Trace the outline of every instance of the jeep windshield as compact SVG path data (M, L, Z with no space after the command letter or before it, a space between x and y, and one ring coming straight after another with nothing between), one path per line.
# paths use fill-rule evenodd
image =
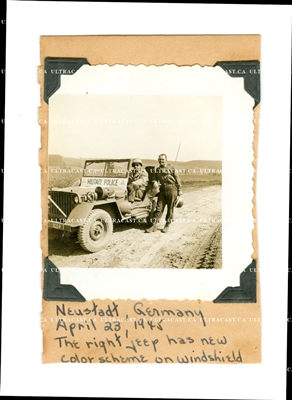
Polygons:
M128 175L130 160L126 160L86 160L84 168L84 177L115 177L126 178Z

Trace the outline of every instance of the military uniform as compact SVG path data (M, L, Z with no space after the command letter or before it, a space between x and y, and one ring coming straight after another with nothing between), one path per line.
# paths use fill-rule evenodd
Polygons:
M136 197L140 199L142 198L148 183L148 173L144 170L139 171L131 170L129 173L127 189L128 189L128 200L133 203Z
M168 227L173 220L174 212L174 204L179 192L181 191L181 184L180 179L174 167L170 164L166 164L165 166L160 166L156 169L155 174L155 179L160 185L160 191L158 195L157 207L153 215L153 220L154 224L158 223L163 213L165 206L167 206L166 223Z

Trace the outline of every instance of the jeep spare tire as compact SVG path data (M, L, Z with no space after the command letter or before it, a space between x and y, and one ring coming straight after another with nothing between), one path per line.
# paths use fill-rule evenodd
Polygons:
M95 252L106 246L112 234L113 230L113 225L111 217L106 211L100 209L96 209L91 211L84 225L79 227L78 236L78 241L82 248L90 252Z

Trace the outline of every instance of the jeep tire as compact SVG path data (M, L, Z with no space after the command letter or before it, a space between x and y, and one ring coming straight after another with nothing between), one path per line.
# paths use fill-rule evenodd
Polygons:
M85 224L79 227L78 235L78 239L79 243L83 249L92 252L96 252L105 247L109 240L112 234L113 230L113 223L110 215L105 211L101 209L94 209L88 216Z

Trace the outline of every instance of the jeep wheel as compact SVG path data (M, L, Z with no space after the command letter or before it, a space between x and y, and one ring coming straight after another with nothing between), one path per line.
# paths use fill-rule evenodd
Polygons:
M108 242L112 234L113 230L113 225L112 220L110 216L106 211L100 209L96 209L91 211L89 215L85 224L79 227L78 236L78 241L82 248L90 252L95 252L99 250L105 246Z

